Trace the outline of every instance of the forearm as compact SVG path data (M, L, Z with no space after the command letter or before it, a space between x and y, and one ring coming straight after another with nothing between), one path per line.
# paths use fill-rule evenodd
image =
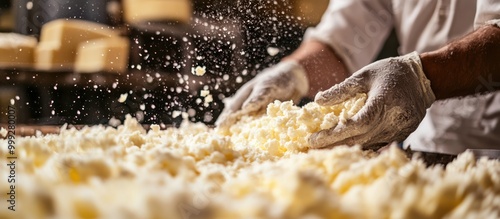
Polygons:
M442 48L433 52L423 53L420 55L424 72L431 83L431 87L437 99L443 99L460 96L463 96L480 92L496 90L500 89L498 85L500 82L500 28L493 26L485 26L462 38L453 42Z
M300 47L289 56L286 57L282 60L294 60L300 63L305 70L309 81L310 87L307 97L313 99L317 92L328 89L332 86L345 80L349 75L346 67L331 48L327 45L318 41L310 40L302 43Z

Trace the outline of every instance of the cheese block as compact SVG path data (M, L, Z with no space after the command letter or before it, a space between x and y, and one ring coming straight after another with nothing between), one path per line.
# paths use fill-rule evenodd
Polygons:
M35 51L35 68L43 70L50 70L57 69L72 70L76 57L76 52L80 43L95 39L115 37L119 35L119 32L112 29L111 27L93 22L78 20L59 19L45 24L42 28L40 42Z
M162 21L160 20L178 21L184 23L188 23L192 16L192 8L190 0L124 0L124 18L127 23L136 23L144 21Z
M129 42L127 38L121 37L114 37L110 38L106 38L88 41L89 42L82 42L78 47L75 65L75 71L85 73L98 72L102 71L107 72L111 72L122 73L126 71L128 62L129 46Z
M33 66L33 53L36 46L37 42L36 38L19 34L13 33L0 33L0 67L5 68L10 68L17 67L28 68Z

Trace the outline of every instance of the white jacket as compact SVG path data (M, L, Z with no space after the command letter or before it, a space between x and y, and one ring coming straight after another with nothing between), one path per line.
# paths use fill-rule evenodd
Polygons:
M438 49L454 39L459 38L471 32L487 22L497 24L500 28L500 0L348 0L331 0L328 8L324 15L320 24L313 28L308 29L305 35L305 40L314 39L321 41L331 46L344 62L351 73L372 62L380 50L390 31L394 28L400 43L399 54L405 54L415 51L421 53ZM495 148L500 149L500 92L495 92L486 95L441 101L437 102L431 106L426 116L416 131L405 141L405 145L411 145L411 149L418 150L457 154L468 148ZM500 86L500 82L493 82L487 78L483 78L484 86Z

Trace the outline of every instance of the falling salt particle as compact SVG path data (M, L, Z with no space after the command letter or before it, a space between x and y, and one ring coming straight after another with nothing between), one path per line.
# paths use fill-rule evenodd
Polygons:
M270 56L274 56L278 54L280 51L278 48L273 47L269 47L268 46L267 51Z
M242 71L242 75L245 76L248 74L248 69L247 71L246 69Z
M205 66L201 67L202 66L197 66L196 68L192 68L192 74L199 76L203 76L206 72L206 68Z
M33 3L34 2L31 1L27 2L26 7L27 10L31 10L33 7Z
M226 73L223 77L224 82L225 81L229 80L229 75L227 74Z
M145 104L141 104L140 107L140 109L144 111L145 109Z
M207 95L204 100L205 103L209 103L213 101L213 99L212 95Z
M142 68L142 66L141 65L137 65L136 68L137 70L141 70Z
M93 88L96 89L99 87L96 85L94 85Z
M126 93L122 94L121 93L119 100L118 98L118 102L122 103L125 102L128 96L128 94Z
M149 77L151 76L147 77L146 81L148 82L146 83L152 83L153 81L153 77Z
M205 97L210 94L210 91L206 90L202 90L200 93L200 96Z
M172 116L172 118L176 118L181 115L182 112L180 111L173 111Z
M80 115L82 113L78 110L77 109L77 114Z
M141 122L144 120L144 112L140 111L139 111L135 113L135 116L138 121Z
M151 104L151 109L155 109L157 107L153 104Z
M0 138L5 138L8 134L8 132L5 128L1 127L0 128Z
M198 60L202 60L203 58L203 56L197 56L196 59Z
M196 99L196 104L199 104L203 101L199 98Z
M15 96L16 101L17 100L20 100L20 97L19 96Z
M51 112L52 115L55 115L55 111L53 109Z
M118 82L116 82L112 84L112 88L116 89L115 88L117 87L118 83Z
M182 92L182 88L180 87L176 87L176 91L177 93L181 93Z
M15 105L15 100L13 99L11 99L10 102L11 105Z
M184 120L189 118L189 114L185 112L182 112L181 115Z
M213 116L210 112L206 112L208 113L205 113L203 121L205 122L209 122L213 120Z
M238 76L236 79L236 83L242 83L243 80L242 77Z
M190 108L187 113L188 113L189 116L194 117L196 114L196 110L191 108Z
M120 125L121 125L121 121L117 119L114 117L112 117L108 122L108 124L114 127L116 127Z

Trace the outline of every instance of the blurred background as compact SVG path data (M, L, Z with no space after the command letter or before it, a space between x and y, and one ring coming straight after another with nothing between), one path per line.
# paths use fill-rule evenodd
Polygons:
M307 28L318 24L329 0L88 0L84 1L58 0L0 0L0 32L21 34L32 37L39 41L45 24L58 19L78 19L110 26L128 40L128 54L126 70L119 72L100 71L81 73L70 69L56 70L14 66L0 66L0 113L5 116L7 107L13 101L17 107L18 123L42 125L81 124L119 124L127 114L131 114L144 124L179 124L183 115L192 121L213 124L223 108L222 99L233 94L237 89L263 69L275 63L298 47ZM379 57L394 56L397 48L397 42L393 33L389 39ZM1 116L0 123L4 123L6 118ZM0 48L5 45L0 37ZM197 75L197 68L203 72Z

